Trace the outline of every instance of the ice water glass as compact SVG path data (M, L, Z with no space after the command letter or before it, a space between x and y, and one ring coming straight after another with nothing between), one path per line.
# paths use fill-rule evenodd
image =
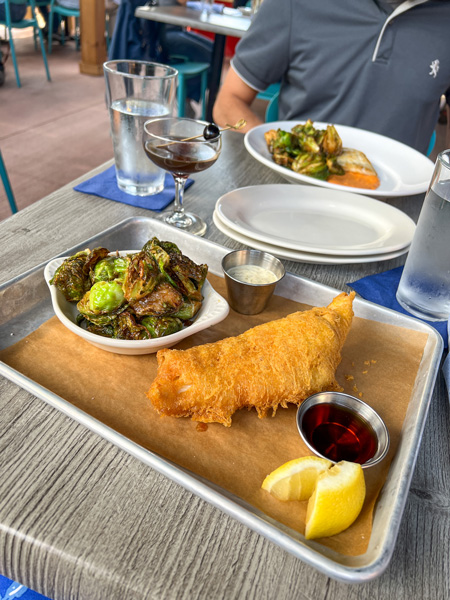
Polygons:
M202 10L201 17L203 18L207 18L212 13L213 9L214 0L201 0L201 12Z
M401 306L415 316L431 321L447 320L450 315L450 158L450 150L445 150L438 155L430 185L423 204L415 232L397 291L397 299Z
M176 69L165 65L143 61L119 60L106 62L104 66L107 105L109 109L117 183L120 190L135 196L146 196L158 193L164 188L165 171L147 159L142 144L144 124L149 118L173 114L176 95L177 77Z

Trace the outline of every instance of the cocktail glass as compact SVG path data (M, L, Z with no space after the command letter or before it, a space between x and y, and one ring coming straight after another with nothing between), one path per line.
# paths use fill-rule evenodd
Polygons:
M200 172L212 166L220 155L222 142L220 133L211 139L205 139L204 134L208 123L203 121L172 117L166 117L149 120L144 125L143 141L145 152L150 160L173 175L175 184L175 205L173 211L166 211L155 217L173 226L197 235L203 235L206 231L206 223L198 216L190 212L185 211L183 203L184 191L187 178L191 174Z

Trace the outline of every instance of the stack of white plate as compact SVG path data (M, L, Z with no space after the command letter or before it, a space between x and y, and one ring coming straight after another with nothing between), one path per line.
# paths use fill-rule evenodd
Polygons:
M358 194L310 186L283 184L268 184L237 189L224 195L217 201L213 217L214 223L220 231L229 237L250 247L268 252L283 259L318 264L343 264L382 261L398 257L408 251L415 229L415 222L403 212L382 201Z

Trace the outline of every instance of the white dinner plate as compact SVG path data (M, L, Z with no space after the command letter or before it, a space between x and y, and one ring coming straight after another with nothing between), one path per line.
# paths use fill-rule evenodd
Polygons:
M370 190L345 186L347 191L379 197L408 196L422 193L426 191L432 175L434 167L433 162L424 155L408 146L399 142L375 133L342 125L335 125L345 147L362 151L367 157L376 171L380 180L380 186L375 190ZM281 129L289 131L302 121L278 121L262 124L252 129L245 135L244 142L249 153L260 162L278 173L290 182L308 184L333 189L343 190L343 186L296 173L293 171L274 162L266 144L264 133L272 129ZM318 128L326 128L327 123L314 122L314 126Z
M267 184L236 189L220 197L216 203L216 211L224 224L244 235L262 242L293 250L323 254L357 256L395 252L410 245L415 229L415 222L403 212L379 200L343 191L328 190L307 186L294 186L287 184Z
M375 255L353 256L345 256L316 254L291 250L259 241L246 236L228 227L222 222L218 213L214 210L213 217L213 222L220 231L232 239L251 248L267 252L279 258L299 262L315 264L326 264L330 265L347 264L357 264L389 260L400 256L408 251L409 246L397 252L379 254Z

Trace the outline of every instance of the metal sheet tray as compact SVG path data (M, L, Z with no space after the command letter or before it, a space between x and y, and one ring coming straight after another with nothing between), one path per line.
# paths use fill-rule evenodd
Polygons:
M413 473L414 467L443 348L442 339L435 329L419 321L363 300L356 297L354 304L355 314L360 317L428 333L428 338L404 422L400 443L374 511L371 537L366 553L356 557L345 556L312 541L306 541L303 535L282 525L227 491L144 448L2 362L0 362L0 374L4 376L98 434L270 540L288 552L334 579L354 583L365 582L382 574L391 559ZM0 348L5 348L25 337L53 315L50 297L43 275L45 264L40 265L0 286ZM221 275L221 259L229 250L210 241L186 234L151 218L138 217L127 219L72 248L60 255L72 254L87 247L103 246L120 250L141 247L152 235L178 243L187 255L197 262L207 262L212 273ZM336 294L337 290L302 277L288 273L277 289L279 295L312 305L327 304Z

